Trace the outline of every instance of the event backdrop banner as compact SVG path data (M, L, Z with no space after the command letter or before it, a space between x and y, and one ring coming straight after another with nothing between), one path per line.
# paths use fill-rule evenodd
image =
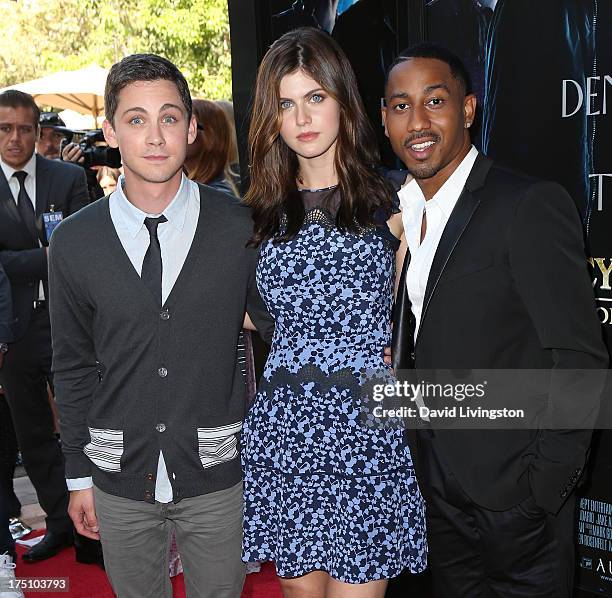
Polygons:
M244 179L248 178L246 143L248 113L257 65L270 44L287 30L306 25L326 30L341 44L354 68L367 111L378 134L382 158L389 167L396 163L381 125L380 109L385 71L398 52L410 44L426 40L444 45L459 55L468 67L480 109L473 142L493 159L534 176L560 182L572 196L582 217L598 313L608 346L612 351L612 45L608 39L612 26L612 1L606 0L229 0L232 43L234 97ZM576 517L577 585L584 592L612 597L612 431L595 434L589 472L579 492ZM601 408L612 418L612 402L607 391Z

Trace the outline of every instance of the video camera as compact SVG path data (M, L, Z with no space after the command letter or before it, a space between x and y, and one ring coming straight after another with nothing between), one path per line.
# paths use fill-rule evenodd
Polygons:
M54 128L63 133L65 137L62 141L60 147L60 155L67 144L73 142L78 144L83 154L84 161L78 163L85 168L90 168L93 166L107 166L113 168L120 168L122 164L119 149L109 147L106 143L101 129L81 131L74 131L70 129L58 126Z

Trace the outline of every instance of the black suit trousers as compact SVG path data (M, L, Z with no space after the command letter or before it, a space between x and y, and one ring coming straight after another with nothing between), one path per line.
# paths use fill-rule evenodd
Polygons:
M1 373L6 399L9 405L25 469L36 491L40 505L47 514L46 524L48 530L59 532L71 530L71 524L67 513L68 499L63 458L59 443L54 433L53 416L48 400L47 383L52 381L51 368L52 355L50 323L47 308L40 308L33 311L25 336L10 345Z
M18 447L10 410L3 393L0 397L0 482L4 484L7 495L7 505L9 517L19 517L21 508L21 505L14 491L13 481L18 451Z
M434 432L422 430L419 434L419 455L422 465L419 484L426 500L429 554L428 558L432 574L435 598L570 598L572 594L574 567L573 527L575 499L574 494L566 501L558 514L553 516L540 509L530 497L508 510L492 511L475 504L463 491L436 448Z
M9 503L8 488L7 488L4 480L0 479L0 555L9 552L14 552L15 544L9 529Z

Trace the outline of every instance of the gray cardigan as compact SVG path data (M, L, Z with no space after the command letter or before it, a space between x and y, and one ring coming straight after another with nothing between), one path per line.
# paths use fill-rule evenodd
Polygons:
M113 227L107 197L99 200L63 221L53 234L49 255L50 311L52 327L54 379L68 479L93 475L94 484L104 491L122 497L153 502L159 450L163 451L175 501L227 488L241 480L238 440L245 409L245 380L236 356L238 340L246 308L264 338L271 338L272 322L254 284L257 250L245 247L253 228L249 210L228 195L200 185L200 215L194 239L181 272L163 308L159 307L131 264Z

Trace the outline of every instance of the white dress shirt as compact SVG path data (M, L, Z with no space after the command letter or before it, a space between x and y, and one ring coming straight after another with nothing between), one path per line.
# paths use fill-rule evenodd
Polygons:
M473 146L457 168L432 198L427 202L417 182L414 178L398 191L402 213L402 219L410 256L410 261L406 275L406 284L412 311L416 321L414 336L415 342L419 330L425 292L432 263L441 237L450 216L464 187L478 154L477 149ZM424 211L426 215L426 233L422 243L420 242L422 221Z
M178 192L163 213L168 221L157 225L162 259L162 304L166 301L180 273L192 243L197 226L200 210L200 198L198 186L183 175ZM161 214L147 214L130 203L123 191L124 177L121 175L115 192L110 195L109 202L110 215L120 241L134 268L140 276L145 255L150 243L149 233L144 224L145 217L157 217ZM173 493L162 452L160 451L158 462L155 490L155 501L163 503L172 502ZM78 490L92 487L92 477L67 479L68 490Z
M0 159L0 166L5 176L15 202L17 204L20 187L20 183L13 175L15 172L24 171L28 174L25 179L25 189L31 201L35 214L36 212L36 155L34 152L29 161L25 164L23 168L15 169ZM39 294L38 299L43 300L45 299L43 282L39 281ZM39 239L39 246L42 247L42 244Z

